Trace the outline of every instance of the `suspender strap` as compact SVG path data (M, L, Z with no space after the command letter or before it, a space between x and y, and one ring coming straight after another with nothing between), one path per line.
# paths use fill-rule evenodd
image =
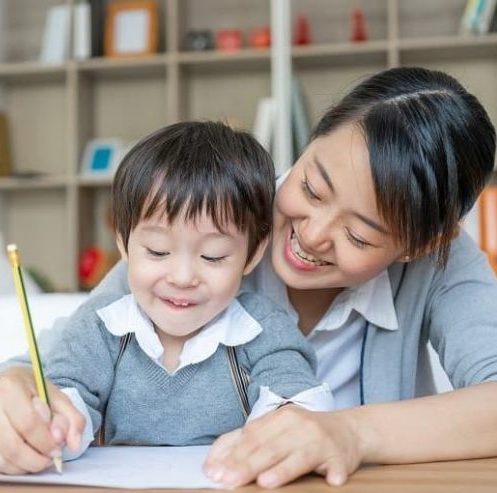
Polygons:
M242 369L239 364L235 347L230 346L226 346L226 349L232 380L239 397L245 419L250 415L250 408L247 389L248 388L249 380L247 374Z
M124 353L127 347L132 339L134 335L133 333L128 333L120 338L120 343L119 352L116 360L114 364L113 382L115 378L116 371ZM105 423L107 407L107 403L105 403L102 413L102 417L101 424L96 438L95 439L94 444L98 446L105 446Z

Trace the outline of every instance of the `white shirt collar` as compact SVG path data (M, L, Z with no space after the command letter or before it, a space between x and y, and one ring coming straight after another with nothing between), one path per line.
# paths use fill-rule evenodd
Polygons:
M388 271L384 270L374 278L356 287L352 287L345 290L339 294L330 308L336 313L336 319L333 321L329 319L327 325L338 328L344 324L353 310L358 313L369 322L379 327L389 330L398 330L398 324Z
M197 334L185 342L180 358L180 364L173 373L188 365L198 363L207 359L214 354L220 344L227 346L236 346L245 344L256 338L262 331L262 327L242 306L236 299L227 308L211 321ZM140 348L152 359L162 366L161 359L163 352L163 347L150 319L146 316L137 304L133 294L128 294L96 312L111 334L120 337L128 333L134 333Z
M374 278L356 287L348 288L339 294L313 331L328 330L336 330L344 325L354 310L369 322L379 327L389 330L398 330L398 322L395 309L391 285L387 270L384 270ZM298 322L298 316L288 298L286 287L274 272L271 262L270 252L267 252L261 262L250 276L246 277L242 283L242 291L256 291L266 296L290 314L294 321Z

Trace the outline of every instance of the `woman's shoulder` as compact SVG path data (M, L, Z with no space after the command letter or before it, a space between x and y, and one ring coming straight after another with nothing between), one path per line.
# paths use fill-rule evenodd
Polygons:
M473 281L489 281L495 284L495 277L488 263L486 256L466 231L461 230L451 243L447 264L443 267L437 264L437 258L433 255L427 255L407 264L401 263L393 263L388 270L393 293L397 292L402 288L407 286L412 290L414 285L427 287L430 291L442 286L446 286L460 282Z

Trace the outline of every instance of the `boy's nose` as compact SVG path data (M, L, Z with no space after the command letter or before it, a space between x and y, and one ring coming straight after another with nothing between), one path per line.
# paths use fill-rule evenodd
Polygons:
M172 266L171 270L166 276L167 282L179 288L185 289L193 287L197 287L199 284L199 280L191 266L187 264L180 265L176 264L176 266Z

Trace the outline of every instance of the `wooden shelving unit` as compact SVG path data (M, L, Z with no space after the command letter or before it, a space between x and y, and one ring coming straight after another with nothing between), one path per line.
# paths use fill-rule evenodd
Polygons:
M105 226L105 209L111 182L109 178L84 177L79 175L80 161L86 142L93 138L119 137L130 142L161 126L180 120L198 118L231 119L251 129L259 99L271 94L269 50L245 48L233 53L184 51L184 38L189 29L238 27L247 33L251 28L269 24L269 0L160 0L163 52L148 58L71 60L61 65L47 67L37 61L45 14L49 6L59 2L55 0L0 0L5 2L5 29L0 39L7 57L0 64L0 105L9 114L16 173L36 172L41 174L27 178L0 178L0 228L5 239L19 243L26 264L33 266L55 283L59 290L78 290L77 261L82 249L93 244L112 245L112 236ZM362 43L347 42L351 4L342 0L290 0L294 17L300 12L306 13L311 23L314 45L291 48L294 70L302 85L313 121L361 77L385 68L408 64L443 69L455 75L483 100L493 120L497 122L497 33L479 37L461 37L457 35L459 21L466 0L417 0L364 0L362 4L368 23L369 41Z

